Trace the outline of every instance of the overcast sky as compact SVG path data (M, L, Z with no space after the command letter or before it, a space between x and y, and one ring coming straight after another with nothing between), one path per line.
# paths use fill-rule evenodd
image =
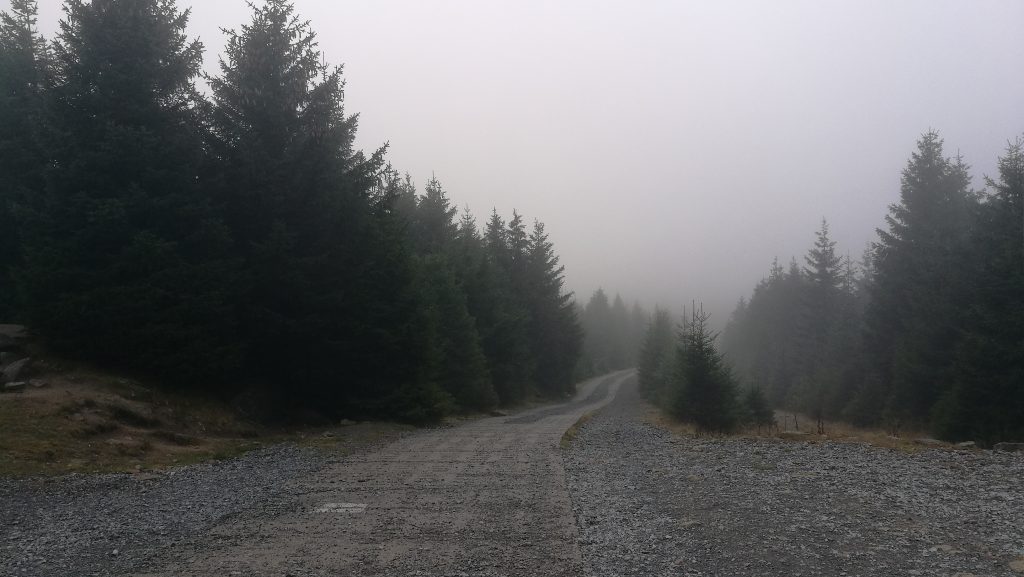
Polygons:
M722 323L736 301L765 274L774 255L786 261L807 251L822 217L828 218L841 249L858 257L898 195L900 173L920 134L933 127L943 134L949 154L960 151L973 169L978 188L1009 140L1024 133L1024 2L1019 0L671 1L295 0L298 11L313 24L328 62L345 65L347 111L360 114L358 145L366 151L390 142L389 160L421 185L434 172L459 206L468 205L482 223L494 206L506 216L514 209L545 222L567 269L568 284L584 302L598 285L631 299L677 307L701 299ZM208 70L213 71L224 41L219 27L234 28L249 18L244 0L204 0L193 4L191 31L205 43ZM40 0L42 30L51 36L61 12L59 0Z

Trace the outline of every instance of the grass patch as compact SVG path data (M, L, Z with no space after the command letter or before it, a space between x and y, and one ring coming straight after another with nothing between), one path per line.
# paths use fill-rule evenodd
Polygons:
M880 428L866 428L840 422L824 422L822 428L824 434L818 434L817 422L804 416L797 415L795 420L792 413L780 413L775 427L749 427L741 428L732 434L720 436L728 438L765 438L779 440L785 442L833 442L862 444L874 447L895 450L907 453L914 453L927 449L944 449L951 450L956 448L951 444L929 445L918 444L915 440L929 437L926 433L919 431L905 431L899 436L894 436L890 432ZM648 405L644 420L650 424L680 436L693 437L699 436L695 427L691 424L678 421L652 405ZM794 423L800 423L800 430L796 430Z

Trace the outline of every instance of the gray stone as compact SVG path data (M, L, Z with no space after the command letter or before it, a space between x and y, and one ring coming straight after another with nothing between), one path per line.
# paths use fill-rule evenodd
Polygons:
M1024 443L1018 443L1004 442L1002 443L998 443L993 446L996 451L1009 452L1024 452Z
M12 383L18 380L19 376L23 373L31 361L29 358L24 358L8 365L3 369L1 381L7 383Z
M919 439L914 439L913 443L918 445L936 447L945 445L945 443L939 440L931 438L917 438Z
M977 447L976 442L972 441L965 442L957 443L955 447L962 449L973 449Z
M28 335L25 327L21 325L0 324L0 351L9 351L21 349L27 341Z
M4 385L4 392L21 392L25 390L27 383L23 382L12 382Z

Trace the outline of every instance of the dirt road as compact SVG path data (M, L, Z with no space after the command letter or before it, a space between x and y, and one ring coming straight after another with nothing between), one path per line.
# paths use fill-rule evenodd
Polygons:
M375 452L347 459L309 475L293 479L274 502L222 521L206 534L197 535L147 562L146 577L234 575L286 577L358 575L579 575L582 570L575 521L566 485L559 443L563 434L579 417L608 403L631 372L625 372L587 382L572 403L539 409L513 417L493 417L455 428L418 433Z

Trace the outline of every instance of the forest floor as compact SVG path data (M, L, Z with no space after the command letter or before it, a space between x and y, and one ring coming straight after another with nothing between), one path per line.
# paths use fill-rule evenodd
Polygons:
M581 552L587 576L869 576L1006 577L1024 574L1024 455L975 450L963 451L918 447L881 448L843 435L845 443L825 438L799 441L751 437L698 437L651 422L651 410L631 384L622 387L616 400L579 428L565 456L566 473L578 522Z

